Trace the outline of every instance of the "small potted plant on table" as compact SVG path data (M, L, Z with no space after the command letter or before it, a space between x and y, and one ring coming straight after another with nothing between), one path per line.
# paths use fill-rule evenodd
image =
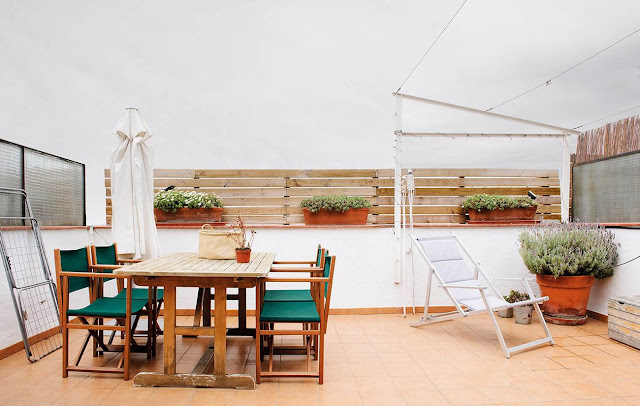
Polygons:
M614 242L615 234L596 224L572 222L574 223L554 223L533 226L521 233L519 239L519 252L526 266L536 277L542 295L550 298L542 304L545 320L554 324L569 325L580 325L586 322L588 301L591 288L595 280L612 276L618 260L618 244Z
M251 249L256 232L255 229L247 230L246 225L242 218L238 216L238 222L232 226L229 232L229 236L238 244L238 248L236 248L236 259L238 263L246 263L250 262L251 254Z
M154 196L154 212L157 222L177 223L182 222L211 223L219 223L222 221L223 205L222 199L214 193L200 193L193 191L187 191L172 189L160 191Z
M469 222L496 222L533 221L536 213L538 203L528 197L513 197L497 195L477 194L466 198L463 203L463 208L468 212L469 218Z
M300 203L304 216L305 224L310 225L362 225L366 224L369 210L371 203L366 199L362 197L358 197L339 195L334 196L317 196L304 200Z

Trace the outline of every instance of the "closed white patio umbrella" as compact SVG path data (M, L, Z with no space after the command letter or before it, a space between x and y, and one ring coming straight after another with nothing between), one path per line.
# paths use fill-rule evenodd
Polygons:
M119 144L113 151L111 157L111 188L112 210L112 238L118 245L119 253L132 254L134 259L150 259L159 256L159 244L153 209L153 158L152 151L147 141L153 134L136 108L127 108L124 115L114 129L114 133L118 138Z

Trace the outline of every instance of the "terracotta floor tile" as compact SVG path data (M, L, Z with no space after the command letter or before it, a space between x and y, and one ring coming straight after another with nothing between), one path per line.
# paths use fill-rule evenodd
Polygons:
M520 388L516 387L492 387L488 388L480 388L480 390L492 403L499 404L511 404L515 402L526 402L532 400L526 392Z
M195 394L195 388L154 388L151 394L142 404L142 406L187 406Z
M408 406L422 406L426 405L433 406L446 406L451 405L439 390L434 390L414 389L401 392L403 400L405 401Z
M542 384L532 383L534 384L521 386L520 387L530 398L537 402L558 401L574 400L574 397L558 386L552 383Z
M493 403L492 400L479 389L473 388L468 389L451 389L441 390L441 392L449 403L454 406L465 406L484 405Z
M640 396L640 385L628 380L617 379L619 380L607 381L600 381L596 384L616 396Z
M333 391L331 392L323 392L319 393L319 401L321 406L361 406L363 405L361 397L358 391Z

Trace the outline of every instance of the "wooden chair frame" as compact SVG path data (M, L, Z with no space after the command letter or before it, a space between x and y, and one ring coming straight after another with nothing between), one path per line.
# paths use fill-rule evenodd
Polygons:
M262 377L299 377L318 378L319 384L323 384L324 368L324 338L327 326L333 277L335 266L335 257L332 257L329 277L318 276L286 278L265 278L261 280L256 290L256 348L256 383L260 383ZM286 322L277 322L277 324L302 324L302 329L298 330L292 329L275 329L275 323L260 323L260 314L263 303L262 299L265 289L265 285L269 282L275 282L292 283L307 282L316 287L312 291L320 321L319 323ZM301 335L303 338L305 351L307 356L307 371L295 372L272 372L274 350L273 337L278 335ZM319 360L319 369L317 373L310 371L310 356L312 344L311 336L317 339L317 345L314 352L314 358ZM263 372L261 366L261 361L263 357L264 344L263 337L267 339L267 346L269 350L269 371ZM325 286L328 282L327 294L325 298Z
M149 359L156 354L156 350L157 336L162 335L162 330L159 325L158 321L159 312L165 299L157 300L157 287L150 287L147 302L146 310L140 315L145 315L152 320L152 327L142 331L134 331L134 336L144 335L151 343L148 350L147 358ZM121 259L118 254L117 243L113 243L117 265L105 264L97 264L97 254L95 245L90 245L91 253L91 268L96 271L101 272L105 270L113 270L121 268L127 264L139 263L142 260ZM118 293L124 289L123 280L117 278ZM113 341L115 334L114 330L109 340L109 344Z
M105 318L98 318L91 316L76 316L81 322L80 324L70 323L68 314L69 306L69 280L73 277L89 278L89 293L91 302L95 301L100 291L100 285L105 278L121 279L128 286L132 286L132 278L118 275L89 272L63 272L61 263L60 248L54 251L56 274L58 282L59 301L61 305L61 323L63 340L62 373L63 378L68 377L68 371L86 372L123 373L125 381L129 379L130 355L131 347L139 347L133 338L132 333L136 328L140 315L136 314L132 324L132 315L131 311L132 301L131 289L127 289L125 317L107 317L121 322L120 324L112 325L104 325L101 321ZM83 366L78 365L90 337L94 338L102 351L116 351L124 353L117 367L105 367ZM88 330L88 335L73 365L69 365L69 332L72 329ZM105 344L99 332L107 331L121 331L124 336L124 345L111 345ZM90 247L86 246L89 269L93 269L90 262ZM93 319L91 324L87 319Z
M322 276L324 270L326 249L322 248L319 243L318 247L320 266L316 266L318 259L315 261L275 261L274 264L283 265L310 265L306 267L285 266L283 267L272 267L269 272L300 273L309 273L311 277L315 277ZM301 352L306 353L306 343L303 337L303 346L284 346L276 348L276 354L297 353ZM314 354L314 359L318 360L317 353L318 337L314 335L313 341L311 346ZM317 293L313 292L318 287L314 284L311 284L310 288L313 298ZM266 285L263 285L264 289L262 293L263 299L266 289ZM311 328L315 328L313 325Z

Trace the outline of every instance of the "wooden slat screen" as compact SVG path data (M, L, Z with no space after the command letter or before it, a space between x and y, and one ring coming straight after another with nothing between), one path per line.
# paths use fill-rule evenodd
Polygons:
M223 199L225 206L223 221L234 222L237 216L241 216L249 223L284 224L303 224L302 210L298 206L304 198L316 195L340 195L363 196L373 204L368 221L373 224L393 224L393 193L394 171L390 169L318 170L218 170L156 169L154 173L155 192L172 185L179 189L216 193ZM460 205L466 196L480 193L525 196L529 190L538 195L538 216L547 219L559 219L561 210L558 172L554 170L523 169L415 169L416 197L414 201L414 222L419 223L465 223L465 217ZM109 170L105 170L107 224L111 222L111 195Z

